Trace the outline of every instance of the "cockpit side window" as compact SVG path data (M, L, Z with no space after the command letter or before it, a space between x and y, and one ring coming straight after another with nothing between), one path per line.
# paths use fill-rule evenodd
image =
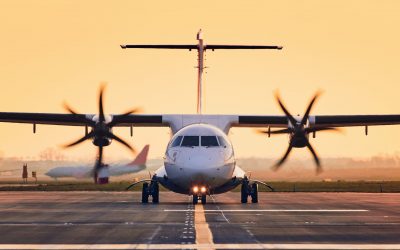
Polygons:
M180 146L181 142L183 138L183 136L177 136L179 137L175 138L176 139L172 142L171 147L176 147Z
M224 138L223 136L218 136L218 139L220 146L225 147L227 147L229 144Z
M192 147L199 146L199 136L184 136L184 137L181 144L182 147Z
M201 146L208 147L218 147L219 145L217 139L217 137L215 136L201 136Z

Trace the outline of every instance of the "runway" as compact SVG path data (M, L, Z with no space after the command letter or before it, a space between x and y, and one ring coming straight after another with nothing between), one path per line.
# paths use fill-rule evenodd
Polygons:
M160 204L140 204L140 192L0 192L0 249L136 249L261 249L265 248L274 249L400 249L400 194L379 193L375 194L359 193L259 193L259 204L240 204L240 194L232 192L208 198L208 205L191 205L189 197L169 192L160 193Z

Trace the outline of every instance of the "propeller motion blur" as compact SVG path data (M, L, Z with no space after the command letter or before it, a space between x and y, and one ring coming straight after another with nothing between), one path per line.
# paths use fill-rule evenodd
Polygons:
M98 153L92 175L96 184L98 179L98 174L105 165L103 163L103 147L110 145L113 139L120 143L135 153L136 151L132 146L119 137L112 133L112 128L117 124L110 119L105 119L107 118L104 113L103 102L103 96L105 85L102 85L100 88L98 105L99 109L99 114L96 116L89 117L80 115L69 106L65 102L64 106L67 111L78 118L78 119L82 119L82 122L86 123L85 136L69 144L65 145L65 148L73 147L91 138L93 144L98 147ZM122 118L138 112L140 109L133 109L119 116ZM87 127L90 126L92 130L88 134Z
M90 138L99 149L98 160L94 169L95 174L100 171L103 147L110 145L112 138L123 144L134 152L132 147L124 141L112 133L112 127L129 127L132 134L132 127L169 127L173 135L166 149L163 165L148 179L134 183L128 188L142 182L142 202L147 203L151 195L153 203L159 203L159 184L172 191L183 194L191 195L195 204L200 200L204 204L208 195L224 193L241 185L241 203L247 203L250 196L253 203L258 202L258 183L272 188L265 183L251 179L244 172L236 163L232 144L227 136L231 127L253 127L267 129L259 131L267 136L278 134L289 134L289 143L287 151L273 168L278 170L287 159L293 148L307 148L312 154L317 167L317 172L321 171L320 160L310 142L309 135L322 131L338 130L339 127L364 126L367 135L368 126L400 124L400 115L322 115L314 116L310 114L319 93L314 96L302 117L294 117L286 108L280 98L276 96L277 102L285 115L212 115L202 114L202 76L204 68L204 55L206 51L224 49L230 50L245 49L263 49L282 50L281 46L247 45L222 45L204 44L201 31L197 35L198 44L163 45L147 44L120 45L122 49L140 48L147 49L175 49L196 50L198 54L197 109L197 114L161 114L151 115L137 114L137 108L124 114L105 116L103 108L103 86L100 90L99 99L99 115L87 115L79 114L66 106L70 114L28 113L0 112L0 122L29 123L34 125L34 132L37 124L43 124L91 127L91 131L86 133L84 137L66 146L73 146ZM270 130L277 127L279 130Z
M278 95L276 95L277 102L289 121L288 128L272 131L270 129L266 130L259 130L260 133L271 135L272 134L289 134L290 136L288 148L283 157L272 167L277 171L287 159L293 147L300 148L307 147L312 154L317 167L317 173L320 173L322 170L319 158L316 152L311 145L309 141L309 134L311 133L315 136L316 131L337 131L340 129L333 127L310 127L308 123L311 110L317 98L319 97L320 93L316 93L309 104L304 115L300 120L293 117L283 104Z

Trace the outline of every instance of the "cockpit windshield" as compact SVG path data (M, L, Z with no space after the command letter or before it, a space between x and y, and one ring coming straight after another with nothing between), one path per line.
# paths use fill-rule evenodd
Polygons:
M227 147L229 144L224 138L223 136L218 136L219 145L223 147Z
M219 145L217 139L217 137L215 136L201 136L201 146L208 147L218 147Z
M172 147L197 147L201 145L203 147L225 147L229 145L229 142L226 141L223 136L179 136L174 139L170 145Z
M183 136L177 136L179 137L175 138L176 139L172 142L171 147L176 147L180 146L181 142L183 138Z
M183 140L181 144L182 147L192 147L199 146L199 136L184 136Z

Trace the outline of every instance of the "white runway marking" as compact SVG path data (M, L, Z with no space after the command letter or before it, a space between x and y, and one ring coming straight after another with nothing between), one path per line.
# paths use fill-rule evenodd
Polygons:
M213 209L202 210L205 212L345 212L343 213L350 212L367 212L370 210L360 209L226 209L228 210L220 209L222 210L214 209ZM182 212L193 211L195 210L181 209L165 209L162 211L167 212Z
M0 244L0 249L8 249L10 250L19 249L23 250L28 249L42 250L46 249L53 250L70 250L93 249L99 250L104 249L115 249L119 250L136 249L289 249L293 250L304 249L325 249L332 250L330 249L343 250L353 250L357 249L362 250L385 250L389 249L396 250L400 250L400 244L265 244L259 243L261 244Z

